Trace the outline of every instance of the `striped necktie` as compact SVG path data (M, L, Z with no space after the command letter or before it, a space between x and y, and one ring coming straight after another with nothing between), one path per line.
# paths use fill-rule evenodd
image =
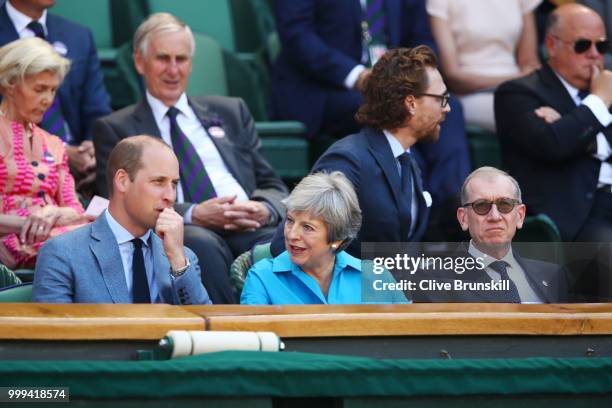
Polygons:
M368 24L368 30L370 37L370 43L382 44L386 44L386 32L385 28L386 24L385 19L384 0L367 0L366 15L366 20Z
M39 126L50 133L59 137L64 141L67 142L68 137L66 130L66 126L58 94L57 93L51 105L45 113ZM46 40L45 30L40 22L33 20L27 26L35 35L37 37Z
M177 121L178 109L174 107L170 107L167 113L170 121L170 132L173 149L178 158L180 166L180 176L184 197L184 201L198 203L217 196L215 189L199 156L196 150L179 126Z
M504 292L500 295L504 302L509 303L521 303L519 294L515 283L510 278L508 274L507 269L508 264L504 261L494 261L488 266L492 269L500 274L501 280L507 280L509 283L509 288L508 292Z

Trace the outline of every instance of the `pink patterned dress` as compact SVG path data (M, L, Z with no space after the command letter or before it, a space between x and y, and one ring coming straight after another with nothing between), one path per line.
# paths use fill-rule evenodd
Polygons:
M68 157L62 141L58 138L33 125L31 143L24 143L24 126L0 115L0 206L2 213L26 217L35 209L49 205L74 208L80 215L84 212L76 194L74 180L68 168ZM2 243L13 257L17 267L34 267L37 253L44 241L31 245L22 245L17 234L9 234L2 238ZM51 230L50 236L55 236L81 225L75 225L56 227Z

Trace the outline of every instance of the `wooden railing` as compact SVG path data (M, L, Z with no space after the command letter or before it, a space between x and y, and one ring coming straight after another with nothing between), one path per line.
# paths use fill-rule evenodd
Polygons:
M283 337L399 336L430 335L603 335L612 334L612 304L522 305L494 304L444 304L313 306L251 306L229 305L207 306L133 305L38 304L31 303L6 303L0 309L0 339L61 340L141 340L160 339L168 330L225 330L272 331Z

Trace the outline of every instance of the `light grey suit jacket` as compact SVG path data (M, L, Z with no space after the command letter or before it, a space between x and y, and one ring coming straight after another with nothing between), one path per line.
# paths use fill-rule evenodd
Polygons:
M277 175L260 151L261 142L255 130L253 119L243 99L218 96L188 97L190 105L205 128L220 121L227 136L221 138L215 137L211 138L229 170L251 199L268 202L282 218L284 214L284 206L280 201L287 196L288 191L284 183ZM95 146L97 165L96 185L98 193L104 196L108 195L106 168L110 152L119 141L130 136L144 134L161 137L161 133L157 126L151 108L144 98L137 104L125 108L96 121L93 128L93 138ZM174 206L181 215L190 207L192 203L180 203Z
M118 244L105 216L101 215L93 223L53 238L45 243L38 254L33 289L33 301L45 303L133 303L128 290ZM165 253L161 239L152 232L151 239L154 274L159 291L160 302L171 304L207 304L211 303L207 293L201 282L198 260L191 250L184 248L191 264L183 275L175 279L170 277L170 265Z

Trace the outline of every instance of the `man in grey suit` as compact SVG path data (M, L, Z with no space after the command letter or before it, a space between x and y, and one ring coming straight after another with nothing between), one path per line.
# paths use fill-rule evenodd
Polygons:
M472 172L466 179L461 190L462 205L457 209L457 218L462 229L469 232L471 240L467 248L463 247L454 254L455 265L465 265L461 269L423 270L417 272L419 279L418 286L419 290L409 295L415 302L486 302L509 303L559 303L567 300L567 288L565 270L556 264L521 257L512 246L512 241L517 230L522 228L527 207L521 202L521 190L516 180L506 173L493 167L482 167ZM448 284L446 288L440 286L432 288L430 283L433 279L438 285Z
M107 170L110 195L109 207L93 223L49 240L38 254L33 290L33 301L48 303L140 303L207 304L211 303L207 293L201 282L197 257L183 245L183 219L173 208L179 176L179 164L171 148L159 139L148 136L135 136L121 141L110 154Z
M234 258L258 242L268 240L273 234L273 227L284 214L282 200L287 194L287 189L260 152L261 143L255 131L253 119L241 99L214 96L204 97L187 97L185 91L192 67L192 59L195 49L193 36L188 26L170 14L158 13L149 17L137 30L134 37L134 59L137 70L144 78L147 90L146 97L139 103L114 113L95 122L93 133L98 166L97 183L98 191L104 195L106 182L103 170L110 151L119 140L134 134L149 134L159 137L172 146L179 159L181 176L175 209L185 218L185 242L197 255L204 270L203 281L214 303L234 303L236 299L229 281L229 267Z

